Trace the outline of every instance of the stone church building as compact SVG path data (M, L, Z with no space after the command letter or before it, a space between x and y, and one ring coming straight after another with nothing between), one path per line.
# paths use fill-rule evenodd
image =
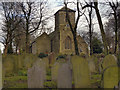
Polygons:
M73 38L72 33L70 30L69 24L68 23L66 19L66 16L65 7L63 7L54 14L55 16L55 28L54 32L53 32L48 35L48 34L44 32L43 34L36 38L34 42L32 43L31 48L31 52L34 54L44 53L48 53L53 52L57 54L59 53L64 54L75 54L75 50ZM81 53L88 54L88 46L81 36L79 36L81 35L77 36L77 39L79 51ZM70 16L70 20L73 26L75 25L75 11L70 9L68 9L69 14Z

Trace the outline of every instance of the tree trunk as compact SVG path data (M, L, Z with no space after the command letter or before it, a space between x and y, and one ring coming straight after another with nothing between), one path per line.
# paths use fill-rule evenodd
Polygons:
M29 18L26 18L26 53L29 53Z
M29 53L29 34L27 30L26 35L26 53Z
M108 50L107 46L106 37L103 26L101 17L99 11L98 6L98 2L96 2L98 1L94 2L95 9L98 21L101 33L103 43L104 47L104 52L106 56L108 54Z
M66 17L67 20L70 27L70 29L72 33L74 42L75 50L75 55L79 55L78 45L76 35L77 37L76 32L79 19L80 16L78 15L75 25L75 27L73 27L73 25L71 23L69 15L67 8L67 4L65 3ZM77 8L79 8L78 5L78 1L77 4Z
M8 44L5 45L4 54L7 55L8 49Z
M76 36L76 32L74 32L73 35L74 42L75 50L75 54L78 55L79 55L78 45Z
M12 35L10 35L10 40L9 49L9 53L13 53L12 42Z
M115 43L114 54L116 54L117 48L117 41L118 43L117 36L118 38L117 31L117 16L115 11L114 15L115 21Z
M120 30L118 33L118 65L120 68Z
M93 52L92 47L92 27L91 29L92 23L92 17L91 19L92 11L92 7L90 7L91 9L89 13L89 17L90 21L89 26L89 31L90 43L90 55L92 55L92 50ZM92 5L92 4L91 3L91 5Z

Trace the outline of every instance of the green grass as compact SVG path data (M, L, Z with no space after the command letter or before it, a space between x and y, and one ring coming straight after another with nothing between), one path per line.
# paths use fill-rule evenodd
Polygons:
M27 76L14 76L10 77L5 77L4 79L4 83L3 87L6 88L27 88Z
M47 88L57 88L57 86L56 82L52 81L48 81L44 82L44 87Z
M90 77L94 78L101 78L101 74L95 74Z
M5 77L4 80L8 81L12 81L23 80L27 80L27 76L14 76L10 77Z
M90 82L91 80L91 86L94 88L98 88L96 87L101 86L101 74L93 74L92 76L91 74L91 78Z

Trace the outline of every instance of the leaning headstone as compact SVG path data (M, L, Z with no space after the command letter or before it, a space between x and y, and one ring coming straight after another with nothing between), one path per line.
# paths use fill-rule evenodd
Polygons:
M72 72L69 64L68 63L64 63L62 64L61 64L58 70L57 84L57 88L72 88Z
M114 65L118 65L117 64L115 57L112 55L107 55L103 60L102 64L102 68L103 70L110 66Z
M113 88L118 85L119 80L118 73L118 67L116 66L112 66L108 67L108 68L104 70L103 75L103 87L106 88Z
M84 59L84 58L77 56L73 56L71 60L72 65L73 69L73 78L75 86L75 88L86 88L90 87L90 74L88 66L88 64L87 60Z
M43 84L46 78L46 74L45 63L40 60L38 60L34 63L33 67L28 69L28 88L42 88L45 86Z
M2 89L2 61L1 50L0 53L0 90Z

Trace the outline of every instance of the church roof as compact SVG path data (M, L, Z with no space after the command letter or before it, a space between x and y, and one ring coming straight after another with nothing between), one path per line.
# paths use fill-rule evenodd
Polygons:
M54 15L56 14L60 11L65 11L65 6L63 7L57 11ZM76 11L69 8L67 8L69 12L74 12Z
M37 39L44 36L48 36L49 35L45 32L42 33L44 34L42 34L35 39Z

